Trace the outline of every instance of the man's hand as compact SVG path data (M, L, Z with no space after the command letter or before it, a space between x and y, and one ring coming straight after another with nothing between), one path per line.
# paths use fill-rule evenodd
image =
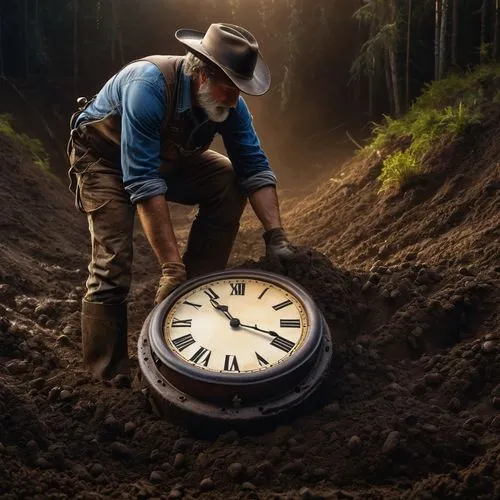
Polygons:
M295 251L289 241L283 228L279 227L266 231L263 236L266 247L266 256L273 256L282 259L287 259L292 257L295 255Z
M161 302L171 293L187 279L185 265L180 262L170 262L162 264L162 276L161 276L156 294L154 303L158 304Z

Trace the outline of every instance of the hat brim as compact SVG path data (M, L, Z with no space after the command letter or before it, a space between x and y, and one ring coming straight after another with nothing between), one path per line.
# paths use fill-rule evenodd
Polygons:
M259 53L252 79L246 79L242 78L227 68L219 64L206 50L202 43L205 33L194 30L186 29L180 29L175 32L176 39L180 42L191 52L202 59L207 61L215 65L222 70L241 92L250 95L259 96L264 94L269 90L271 82L270 70Z

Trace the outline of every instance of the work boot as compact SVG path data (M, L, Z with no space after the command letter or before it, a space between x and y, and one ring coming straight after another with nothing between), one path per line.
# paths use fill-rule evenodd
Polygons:
M239 224L231 228L227 228L205 223L196 218L191 228L186 249L183 258L187 273L188 279L221 270L225 269L237 234L239 229Z
M100 379L110 379L118 375L130 376L130 366L127 345L127 303L114 305L89 302L83 299L82 304L81 325L83 349L83 363L91 372L94 376Z

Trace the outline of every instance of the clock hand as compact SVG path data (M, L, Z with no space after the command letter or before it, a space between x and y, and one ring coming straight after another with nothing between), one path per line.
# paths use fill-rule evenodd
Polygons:
M258 325L250 326L252 325L247 325L240 323L240 325L241 327L253 329L260 332L266 333L274 337L281 337L279 334L271 330L265 330L258 327L256 326Z
M218 310L222 311L225 316L230 320L230 326L234 328L239 327L240 323L239 319L232 316L228 309L228 306L226 305L219 304L215 299L211 298L210 297L210 301L213 307Z

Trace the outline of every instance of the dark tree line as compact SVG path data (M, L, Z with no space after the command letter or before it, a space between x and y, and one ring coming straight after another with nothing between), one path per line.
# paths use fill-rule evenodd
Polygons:
M93 94L110 75L128 61L153 53L183 53L172 34L177 28L186 27L203 30L213 21L231 22L245 26L257 36L273 74L273 86L268 95L252 104L256 115L263 116L270 129L282 131L272 136L277 149L297 141L297 137L318 137L319 131L334 128L355 116L367 118L390 112L397 115L418 95L424 84L448 72L499 59L499 0L205 0L40 0L0 0L0 76L24 88L35 88L45 93L68 114L76 96ZM277 143L287 137L288 144Z

